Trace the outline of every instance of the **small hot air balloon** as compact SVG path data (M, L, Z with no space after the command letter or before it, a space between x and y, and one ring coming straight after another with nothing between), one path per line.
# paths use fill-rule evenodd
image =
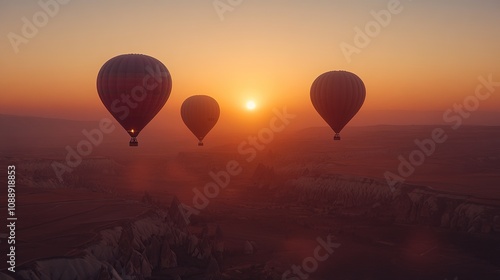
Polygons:
M146 55L138 54L126 54L113 57L105 63L100 70L97 77L97 89L100 99L108 110L127 132L132 137L130 141L130 146L138 146L137 137L142 130L155 116L161 109L169 98L172 86L172 80L169 72L165 65L155 58Z
M311 87L310 95L312 103L316 110L321 116L335 132L334 140L340 140L340 132L345 126L356 114L364 103L366 92L364 84L358 76L350 72L344 71L330 71L319 76L313 83Z
M203 95L196 95L188 98L184 101L181 107L181 116L184 123L189 129L199 140L198 146L203 146L203 139L214 126L217 122L220 114L220 109L216 100L209 96Z

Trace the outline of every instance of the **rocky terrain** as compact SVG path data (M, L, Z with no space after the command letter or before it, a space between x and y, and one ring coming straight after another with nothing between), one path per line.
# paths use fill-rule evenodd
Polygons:
M369 216L375 219L391 221L396 223L419 224L439 227L471 233L500 234L500 201L475 198L471 196L458 195L436 190L429 187L401 184L393 191L382 181L373 179L330 174L317 177L304 176L288 181L289 187L282 195L290 198L294 197L301 202L323 208L326 211L339 214L352 214Z
M64 156L49 152L45 155L26 156L12 155L1 159L2 164L16 164L19 205L19 218L24 224L17 229L19 256L15 274L9 273L3 264L0 279L17 279L153 279L197 280L210 279L283 279L283 273L312 255L317 237L334 236L341 247L307 279L382 279L498 279L500 272L500 204L497 188L499 152L496 137L483 139L473 156L468 153L457 153L468 143L460 137L439 150L405 182L390 188L383 177L384 171L396 169L398 156L414 149L411 133L401 140L406 146L395 143L384 144L388 149L373 148L358 137L354 141L331 144L316 140L325 136L323 131L313 130L289 142L277 139L248 164L232 145L206 151L188 150L166 155L120 153L113 157L97 153L83 158L82 162L58 179L53 167L54 162L64 163ZM200 190L214 179L208 173L223 171L228 160L237 160L243 169L218 196L211 198L207 207L187 220L181 211L180 204L193 205L194 187ZM378 138L376 129L367 129L368 139ZM486 133L498 133L490 128L477 128ZM419 135L425 128L416 128ZM1 214L7 210L0 205Z

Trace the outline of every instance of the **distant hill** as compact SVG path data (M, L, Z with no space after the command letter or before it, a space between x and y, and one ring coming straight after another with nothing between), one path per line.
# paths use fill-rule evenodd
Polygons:
M0 114L1 143L0 152L3 155L45 155L49 154L66 155L66 145L75 149L79 142L87 140L86 136L81 132L85 130L90 131L95 129L99 129L99 120L91 121L81 121L49 118L26 116L17 116ZM113 124L116 128L112 133L104 134L103 141L98 147L94 147L95 151L100 151L105 154L118 149L129 149L128 143L129 137L119 124L113 120ZM143 152L157 152L162 151L169 147L168 143L176 143L183 139L176 139L173 134L167 139L163 139L156 137L148 137L149 134L156 132L145 129L139 138L140 148L135 150Z
M58 147L63 149L67 145L78 142L83 136L81 131L86 128L88 129L95 125L95 122L66 120L24 116L0 115L0 127L2 131L1 144L0 150L2 154L19 153L34 153L38 150L43 149L53 149Z
M425 111L403 110L362 110L351 120L350 125L353 126L380 125L432 125L445 123L443 119L443 115L445 111ZM470 117L463 120L465 125L500 125L500 112L496 111L483 111L480 110L470 113ZM449 109L454 109L451 105ZM451 115L456 115L456 113L452 113Z
M67 146L75 147L81 141L87 139L81 132L85 130L99 129L99 120L91 121L82 121L26 116L19 116L0 114L1 143L0 152L4 155L45 155L49 153L65 155ZM442 112L384 111L361 111L359 120L357 116L342 132L343 139L356 142L368 139L390 141L396 134L401 137L407 134L409 138L407 142L411 145L415 135L427 136L436 127L450 128L450 124L445 124L442 120ZM198 152L197 140L188 132L184 131L182 126L165 126L156 124L150 127L146 127L139 137L140 147L134 151L154 154L163 153L175 153L184 149L193 149ZM309 141L317 139L329 139L333 137L332 131L321 121L310 122L305 115L298 114L297 123L293 122L283 131L275 134L276 140L284 139L288 142L295 142L301 139ZM209 135L204 150L214 149L235 151L239 144L258 132L245 133L223 129ZM101 145L95 149L107 155L113 151L130 151L128 144L129 137L119 124L114 121L115 129L111 134L106 134ZM479 124L483 126L500 125L500 113L494 112L476 112L463 123L471 126ZM378 123L382 125L363 126L365 117L370 117L373 123ZM468 129L459 129L458 134L467 133ZM306 128L312 123L322 127ZM407 121L414 125L403 124ZM405 116L405 122L400 116ZM431 125L432 121L436 123Z

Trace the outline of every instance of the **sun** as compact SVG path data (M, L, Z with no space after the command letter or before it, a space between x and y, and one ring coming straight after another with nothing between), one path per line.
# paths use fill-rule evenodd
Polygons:
M251 111L252 110L256 109L257 105L256 104L253 100L250 100L246 102L246 109Z

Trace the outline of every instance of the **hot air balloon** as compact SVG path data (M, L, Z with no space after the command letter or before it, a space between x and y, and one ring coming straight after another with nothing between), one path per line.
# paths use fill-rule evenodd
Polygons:
M216 100L209 96L203 95L196 95L188 98L184 101L181 107L181 116L183 121L189 129L199 140L198 146L203 146L203 139L214 126L217 122L220 114L220 109Z
M105 63L100 70L97 77L97 89L100 99L108 110L127 132L132 137L129 144L131 146L138 146L137 137L142 130L155 116L161 109L169 98L172 86L172 80L169 72L165 65L155 58L146 55L138 54L126 54L113 57Z
M310 95L313 106L321 116L335 132L334 140L340 140L340 132L350 120L354 117L361 107L365 99L366 93L364 84L358 76L350 72L344 71L330 71L319 76L313 83L311 87Z

